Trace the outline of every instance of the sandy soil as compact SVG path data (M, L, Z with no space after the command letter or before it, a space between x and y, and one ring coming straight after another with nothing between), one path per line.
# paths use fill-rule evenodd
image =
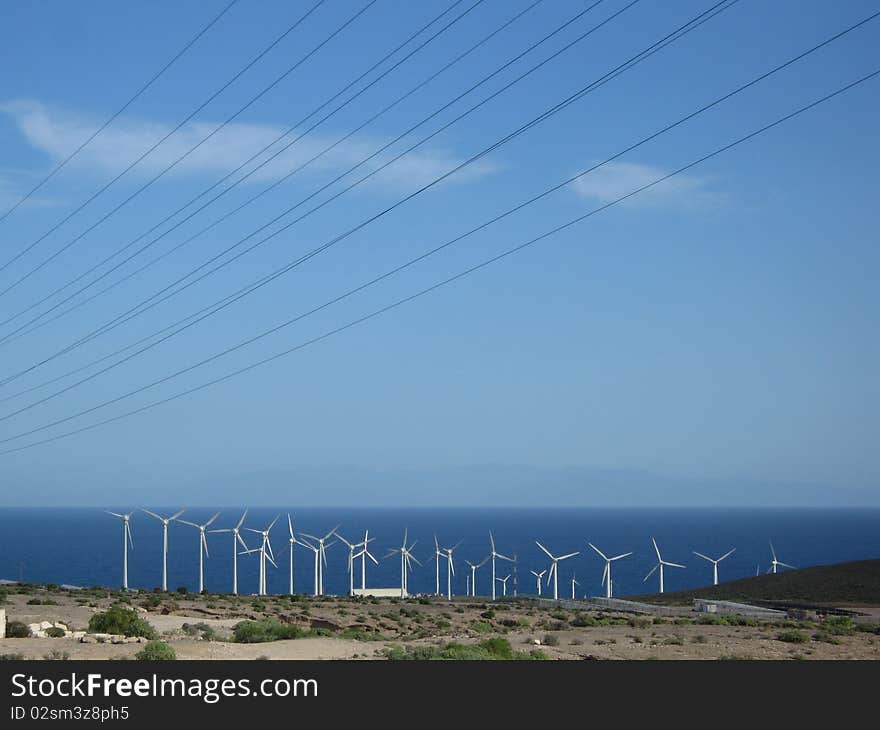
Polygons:
M880 659L880 634L864 632L833 636L816 624L735 626L695 624L696 614L676 619L541 608L521 603L491 604L479 599L433 600L429 602L298 597L294 602L284 597L188 596L129 595L130 602L183 659L374 659L388 646L438 645L450 641L473 644L493 636L505 636L516 650L526 651L538 648L552 659ZM48 592L36 588L26 594L10 594L5 605L9 619L31 623L44 620L65 622L72 629L85 629L91 616L119 599L119 594L88 592ZM71 659L131 659L143 646L139 644L84 643L68 638L0 639L0 654L22 654L28 658L45 658L53 652ZM306 628L319 628L334 634L357 630L358 638L333 635L244 645L230 641L233 627L242 619L274 618ZM219 640L200 640L192 635L192 623L208 625ZM619 625L576 626L585 617L616 621ZM805 640L797 644L780 640L779 636L794 629ZM58 605L28 605L28 600L54 600ZM873 615L880 616L880 607L867 607Z

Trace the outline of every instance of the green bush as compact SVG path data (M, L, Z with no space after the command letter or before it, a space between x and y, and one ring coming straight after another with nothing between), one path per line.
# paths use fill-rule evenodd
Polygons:
M248 620L237 623L233 629L233 641L240 643L261 643L289 639L297 639L316 634L312 632L293 625L284 624L275 619L264 619L257 621Z
M24 660L25 656L20 653L4 653L0 655L0 661L11 661Z
M559 645L559 640L557 636L552 634L546 634L543 638L542 643L545 645L554 647Z
M853 620L847 616L829 616L822 621L821 626L824 631L830 634L837 635L849 635L855 632L857 626Z
M142 650L135 655L135 658L139 660L157 661L176 660L176 652L171 646L164 642L154 640L147 643Z
M808 637L802 632L794 630L788 630L777 635L777 639L780 641L790 643L805 643L808 641Z
M502 660L542 660L547 658L543 652L534 650L527 653L514 651L508 641L503 638L491 638L474 645L465 645L454 642L439 646L420 646L404 648L396 645L382 650L381 655L390 660L418 660L422 661L435 660L477 660L481 661Z
M479 633L488 633L493 630L493 626L489 622L483 621L475 621L471 624L470 628L475 631Z
M65 631L62 629L54 626L47 629L46 632L47 637L52 638L61 638L65 636Z
M185 623L181 627L183 632L190 636L197 636L203 640L208 641L215 641L219 638L213 627L203 621L195 624Z
M44 660L70 660L70 655L68 652L56 650L52 650L52 651L44 655Z
M90 618L88 626L89 631L95 633L101 633L120 634L126 636L137 636L152 639L156 639L156 632L149 623L139 618L136 611L120 604L116 604L106 611L97 613Z
M6 638L29 638L31 635L30 630L27 625L19 621L8 621L6 629Z

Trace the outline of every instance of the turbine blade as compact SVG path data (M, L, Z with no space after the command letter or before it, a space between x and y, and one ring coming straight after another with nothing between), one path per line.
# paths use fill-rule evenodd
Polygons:
M201 541L205 551L206 557L210 557L207 543L206 536L204 532L201 532Z
M731 555L736 551L736 548L734 548L729 551L719 558L717 562L719 562L725 559Z
M575 556L579 554L579 552L574 552L559 557L557 560L562 560L570 558Z
M333 529L324 536L325 541L335 534L337 530L341 527L341 523L336 525Z
M665 566L681 568L686 568L686 566L684 565L671 562L664 561L663 563Z
M211 525L219 516L222 513L218 511L218 512L213 515L204 526L206 527Z
M692 551L694 554L710 562L715 562L714 560L703 554L696 551Z
M588 545L604 559L607 560L607 556L593 544L588 542Z
M366 551L366 555L378 566L379 562L369 551Z
M491 549L494 554L495 551L495 544L493 534L491 530L489 530L489 534Z
M268 548L268 553L274 561L274 552L269 538L267 534L266 539L266 544Z
M131 529L130 524L127 520L124 524L125 526L124 528L127 535L130 547L133 549L133 542Z
M124 518L124 515L117 513L111 511L105 510L106 513L116 517L119 518Z
M631 551L626 553L618 555L609 559L613 561L627 557L633 554L633 552Z
M248 509L246 508L236 527L240 529L248 513Z
M659 548L656 541L654 537L652 537L652 542L659 561L662 561L662 558L660 554Z
M609 571L610 566L610 562L606 562L605 569L603 570L602 579L600 585L604 586L605 584L606 578Z
M769 546L771 551L772 557L774 561L778 559L777 558L774 547L772 541L769 541Z
M266 529L267 532L271 530L272 528L276 523L280 517L282 515L278 514L280 515L277 515Z
M289 513L288 512L287 517L290 537L293 538L294 536L294 531L292 525L292 521Z
M537 541L535 541L539 548L548 555L551 559L551 560L555 559L553 555L549 552L549 550L536 540Z
M653 567L645 577L642 582L648 581L646 580L658 569L660 564L658 563Z
M249 550L249 549L246 543L242 537L239 533L235 533L238 541L244 548Z
M163 518L159 515L154 512L151 511L146 509L142 509L142 511L160 521L163 521Z
M777 561L777 563L778 565L792 569L797 569L795 566Z
M185 508L180 510L169 518L169 521L173 521L178 519L186 510Z
M197 528L201 527L197 524L187 520L179 520L180 523L188 525Z

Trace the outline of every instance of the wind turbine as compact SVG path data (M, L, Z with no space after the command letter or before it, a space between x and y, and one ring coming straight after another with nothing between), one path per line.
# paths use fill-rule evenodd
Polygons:
M266 558L277 568L277 565L274 560L274 553L272 549L269 534L272 528L281 515L277 515L264 531L252 528L244 528L248 531L261 535L261 544L259 548L244 551L248 553L256 552L260 552L259 582L258 595L266 595L267 591L267 581Z
M251 552L240 533L241 527L249 511L246 509L236 526L232 528L228 528L209 530L212 533L232 533L233 537L232 543L233 547L233 595L238 595L238 547L239 543L247 552Z
M496 578L496 581L502 584L503 590L502 596L506 596L507 584L508 579L512 576L509 573L506 577L502 578Z
M408 529L405 529L403 540L401 547L390 551L387 557L396 554L400 554L401 558L401 598L408 598L408 572L412 570L411 561L415 561L418 565L422 565L411 552L418 541L414 541L411 545L407 546Z
M361 551L353 556L353 559L361 558L361 589L363 593L366 589L365 570L367 556L377 565L379 564L378 560L369 552L369 542L373 541L376 538L369 538L368 529L365 532L363 541L356 545L361 547Z
M490 555L492 563L492 600L496 600L496 558L508 561L513 563L513 559L497 552L492 532L490 529L489 534L490 544L491 548Z
M129 544L133 550L133 542L131 534L130 520L133 513L122 514L104 510L109 514L115 517L120 518L123 522L123 579L122 586L123 590L128 590L128 554Z
M340 525L337 525L323 537L319 537L302 532L302 535L316 541L319 552L318 569L318 595L324 595L323 571L323 567L327 565L326 553L326 549L334 543L327 544L326 541L335 534Z
M490 556L488 556L479 563L477 564L472 563L468 560L464 561L469 565L471 570L470 581L470 595L475 597L475 576L476 570L484 565L488 561Z
M591 548L600 555L605 562L605 568L603 572L601 585L604 585L606 589L606 598L613 598L613 583L611 573L611 564L612 562L634 554L629 552L609 558L592 543L587 543Z
M210 526L217 518L221 512L217 512L205 523L201 525L185 520L180 520L181 524L186 524L199 530L199 593L204 593L204 557L209 556L206 535L206 528Z
M771 540L769 544L770 548L772 557L770 569L766 572L776 574L777 572L777 566L780 566L792 569L796 569L794 566L778 561L772 541Z
M297 544L301 545L306 548L312 550L314 553L314 589L313 596L319 596L319 584L318 580L319 572L319 568L320 552L318 547L301 538L297 540Z
M735 547L717 559L713 559L697 551L691 551L696 555L713 564L713 585L718 585L718 563L731 555L736 549Z
M439 563L442 553L439 547L438 539L436 533L434 534L435 552L435 595L440 596L439 569Z
M645 577L643 580L644 583L659 567L660 589L660 593L664 593L664 566L670 567L685 568L687 566L666 561L662 559L656 540L652 537L652 542L658 558L658 562Z
M574 573L570 581L571 585L571 596L573 601L576 597L576 585L580 585L576 578Z
M452 578L455 574L453 556L453 551L462 543L460 542L451 548L445 548L440 552L447 562L447 597L451 602L452 594Z
M143 509L145 513L155 518L161 522L163 526L163 541L162 564L162 591L167 591L167 566L168 544L168 527L170 522L175 520L186 511L182 509L170 517L166 518L159 515L149 510Z
M536 577L536 581L537 595L540 597L542 594L542 578L547 573L546 569L539 573L533 570L529 571Z
M553 583L553 596L554 600L558 600L558 562L575 556L579 554L579 551L557 557L551 554L550 551L539 542L535 541L539 548L543 551L550 557L552 562L549 571L547 580L548 586L552 577Z
M354 596L354 584L353 571L354 553L355 549L360 546L360 543L355 544L348 541L342 536L337 533L336 537L349 548L349 553L347 563L347 570L350 579L349 596Z
M289 513L287 514L289 530L289 595L294 595L294 548L296 541L294 530L292 524L292 520Z

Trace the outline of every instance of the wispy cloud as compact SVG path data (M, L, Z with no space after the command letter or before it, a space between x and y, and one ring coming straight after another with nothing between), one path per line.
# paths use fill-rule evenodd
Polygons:
M62 160L98 127L93 121L72 113L52 110L35 100L0 101L0 111L13 120L29 144L56 162ZM233 123L222 129L177 166L171 174L178 176L224 174L234 169L282 134L286 129L271 125ZM116 173L141 155L170 130L170 126L143 120L123 120L106 129L76 157L70 167L80 172ZM454 151L439 147L425 147L410 153L372 178L369 187L407 189L428 183L463 160ZM217 126L216 122L193 122L181 128L136 167L137 174L144 176L159 172L192 148ZM275 180L319 154L345 133L310 133L252 176L248 181L261 182ZM341 172L358 163L389 140L355 135L309 165L307 174ZM416 138L399 143L359 168L347 180L353 180L379 167ZM471 181L491 173L495 167L488 161L481 161L451 179L460 182ZM295 133L271 149L275 151L295 137ZM258 158L248 169L272 152Z
M579 195L602 203L611 202L668 174L668 170L651 165L621 161L615 161L605 165L577 180L573 187ZM626 205L639 206L688 208L715 208L725 201L725 194L712 189L711 179L685 174L679 174L624 201Z

